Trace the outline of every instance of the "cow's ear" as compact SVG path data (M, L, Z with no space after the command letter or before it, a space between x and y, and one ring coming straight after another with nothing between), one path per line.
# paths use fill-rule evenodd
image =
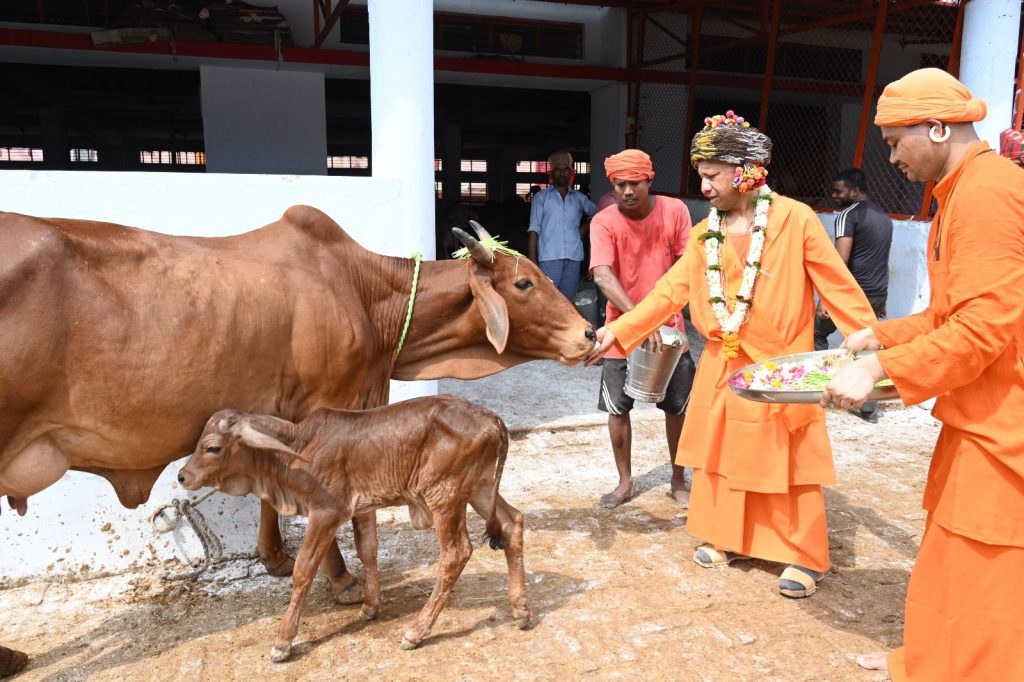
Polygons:
M253 449L268 450L288 455L305 460L299 453L275 438L255 428L249 419L242 419L233 430L241 443Z
M493 288L490 269L476 272L470 276L470 285L477 306L485 320L487 337L499 355L504 352L509 332L509 320L507 308L505 301Z

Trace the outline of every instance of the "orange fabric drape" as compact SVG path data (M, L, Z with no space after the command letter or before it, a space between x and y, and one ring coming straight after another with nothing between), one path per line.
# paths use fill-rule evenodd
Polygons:
M741 399L725 386L728 376L745 365L784 354L809 351L813 348L814 292L816 288L838 327L846 334L876 322L869 303L828 238L821 223L808 206L778 195L770 207L761 268L749 317L740 332L740 357L726 361L723 351L721 331L708 302L705 252L697 240L636 308L609 325L621 349L628 353L665 320L689 302L693 324L709 339L697 371L677 456L677 464L695 467L688 526L698 536L720 548L738 552L752 546L753 556L792 564L798 554L809 569L824 570L829 566L821 486L835 482L835 472L822 409L813 405L773 405ZM744 262L728 243L721 251L727 291L734 295L739 287ZM706 231L706 220L694 228L694 237ZM754 527L761 529L754 542Z

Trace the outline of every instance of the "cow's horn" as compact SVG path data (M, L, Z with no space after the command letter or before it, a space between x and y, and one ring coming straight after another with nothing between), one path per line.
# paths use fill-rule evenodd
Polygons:
M475 230L478 239L482 240L492 239L491 235L487 231L480 223L474 220L470 219L469 222L470 226Z
M475 238L463 230L457 227L453 227L452 231L467 248L475 261L482 265L490 266L493 262L494 258L492 253L488 250Z

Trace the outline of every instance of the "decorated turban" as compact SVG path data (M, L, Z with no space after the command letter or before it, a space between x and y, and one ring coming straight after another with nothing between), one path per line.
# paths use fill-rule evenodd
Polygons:
M741 166L765 166L771 162L772 143L769 137L755 128L750 127L750 124L730 110L724 114L706 118L704 128L694 136L691 147L691 162L695 166L701 161L715 161Z
M886 86L878 101L874 125L887 127L916 125L932 119L947 123L975 122L985 118L988 108L983 100L973 98L968 88L951 75L939 69L927 68L914 71Z
M639 149L628 149L606 158L604 163L606 175L611 182L619 179L629 182L635 182L653 179L655 175L649 155Z

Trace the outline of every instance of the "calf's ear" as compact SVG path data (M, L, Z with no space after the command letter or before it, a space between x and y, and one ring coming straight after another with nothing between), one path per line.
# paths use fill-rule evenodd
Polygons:
M485 320L487 337L499 355L504 352L509 332L509 320L507 306L503 298L494 290L491 278L493 270L485 270L473 272L470 278L470 286L477 306Z
M242 419L236 428L235 432L241 443L253 449L268 450L292 456L307 461L299 453L275 438L256 429L248 419Z

